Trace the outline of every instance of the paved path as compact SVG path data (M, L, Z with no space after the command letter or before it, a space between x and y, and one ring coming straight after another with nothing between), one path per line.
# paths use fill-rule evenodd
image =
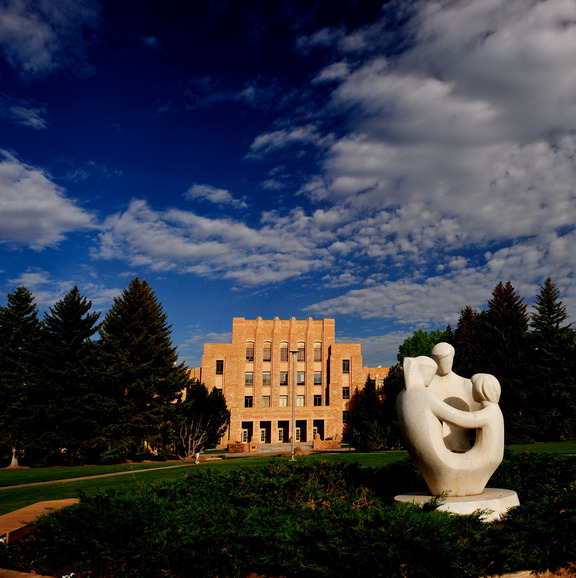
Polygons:
M192 461L188 463L162 467L141 469L135 470L131 470L86 476L81 477L69 478L27 483L0 487L0 491L18 488L22 488L60 483L65 483L93 479L130 474L137 474L142 472L155 471L178 468L187 467L194 465Z
M4 539L8 543L17 539L31 532L34 524L38 517L51 511L78 503L79 499L75 498L67 499L38 502L4 515L0 516L0 539Z

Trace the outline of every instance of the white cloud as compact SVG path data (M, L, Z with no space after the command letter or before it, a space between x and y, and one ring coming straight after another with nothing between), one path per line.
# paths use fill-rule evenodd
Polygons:
M337 110L347 120L346 131L330 141L322 170L299 190L313 201L331 204L347 211L349 219L333 228L334 242L330 249L371 271L377 268L388 274L388 281L313 304L308 311L328 315L345 314L394 320L415 327L424 320L433 328L454 322L463 304L484 305L497 281L511 279L532 299L539 283L549 274L566 288L568 304L576 310L568 279L576 273L576 261L569 249L574 235L573 216L576 212L576 64L576 3L566 0L445 0L412 3L413 14L403 32L408 41L390 56L390 34L378 38L387 25L383 20L343 37L341 29L325 30L300 41L301 48L335 47L335 64L325 67L312 81L339 79L327 111L332 116ZM388 4L383 17L390 18L403 2ZM353 48L359 59L353 67L343 61ZM330 272L326 279L335 279L337 274Z
M48 125L46 117L47 113L44 106L36 106L32 103L24 99L11 98L6 95L0 94L0 118L7 120L8 122L36 130L46 129Z
M75 68L78 72L87 73L87 68L84 57L85 39L83 32L87 28L93 28L97 25L100 7L96 0L58 0L58 2L25 0L13 0L0 4L0 49L8 63L25 77L42 76L63 68Z
M223 206L228 206L236 208L246 208L247 206L245 201L234 198L232 194L227 190L214 187L210 185L202 184L195 184L186 191L184 196L189 200L195 200L199 199L208 201L215 204Z
M291 129L283 129L260 135L256 138L250 147L250 155L254 156L267 154L273 151L283 149L295 145L313 145L319 147L325 146L332 140L330 135L323 136L314 125L310 124L298 127Z
M65 196L63 189L54 183L44 171L25 164L6 151L0 151L3 158L0 162L0 241L25 244L37 249L56 245L64 239L66 233L85 229L93 226L93 217Z
M105 287L104 284L87 281L85 277L78 281L69 279L57 279L49 272L40 268L29 268L17 277L10 280L10 284L15 288L19 286L25 286L31 291L40 310L46 311L65 296L75 285L79 287L81 294L91 301L95 312L105 307L109 307L114 298L121 294L122 289Z
M345 62L338 62L330 65L320 71L321 72L312 79L312 84L319 84L342 81L348 76L350 66Z
M210 219L188 212L174 209L162 212L153 210L143 200L133 200L126 211L109 217L103 225L99 248L92 253L94 257L108 259L123 259L134 265L145 266L158 271L176 270L209 277L222 277L246 286L277 282L302 275L325 266L322 259L327 255L298 233L308 220L298 213L291 219L271 224L264 222L260 229L251 228L240 222L229 219Z
M340 343L351 343L360 344L362 353L363 363L364 367L390 367L396 364L399 347L407 338L412 336L413 332L403 331L392 331L382 335L366 337L348 336L338 336L336 340Z

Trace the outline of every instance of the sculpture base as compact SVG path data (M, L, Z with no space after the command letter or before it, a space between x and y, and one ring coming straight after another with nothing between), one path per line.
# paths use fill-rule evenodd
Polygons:
M497 520L511 508L520 504L518 497L516 492L511 490L490 488L486 488L482 494L472 496L454 497L450 497L446 498L438 509L440 510L463 515L470 514L479 509L484 510L489 510L486 514L482 516L483 521L490 522ZM397 502L410 502L421 505L429 501L433 497L429 494L425 494L418 492L409 493L395 496L394 500Z

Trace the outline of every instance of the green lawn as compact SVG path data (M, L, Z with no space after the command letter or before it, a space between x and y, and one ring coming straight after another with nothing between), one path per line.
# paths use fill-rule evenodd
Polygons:
M198 465L188 462L149 463L59 468L41 468L14 470L0 470L0 515L39 501L78 497L81 492L90 495L116 488L137 488L142 485L162 481L179 479L186 475L199 469L207 469L222 470L260 466L276 461L289 461L289 457L236 457L227 454L225 460L205 462ZM366 453L344 452L301 456L296 458L298 462L321 460L336 461L340 463L359 463L366 467L380 467L401 459L407 459L407 453L403 451ZM576 441L516 446L508 446L511 451L518 452L528 451L567 454L576 454ZM75 478L120 472L128 472L122 475L93 479L81 479L58 484L56 480ZM10 486L44 481L42 485L20 488ZM179 466L168 469L167 466Z

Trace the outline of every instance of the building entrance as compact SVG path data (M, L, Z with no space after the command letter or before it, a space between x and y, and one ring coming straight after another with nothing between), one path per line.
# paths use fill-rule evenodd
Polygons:
M252 441L253 431L253 423L251 422L242 422L241 426L242 430L242 442L245 443L249 443Z
M324 420L313 420L313 422L312 440L316 440L316 435L319 435L321 440L325 439L324 438Z
M278 422L278 442L285 443L289 442L289 420L283 420Z
M268 444L271 443L271 421L261 421L259 425L260 429L260 443L264 443Z
M295 442L307 442L307 424L306 420L297 420L295 424Z

